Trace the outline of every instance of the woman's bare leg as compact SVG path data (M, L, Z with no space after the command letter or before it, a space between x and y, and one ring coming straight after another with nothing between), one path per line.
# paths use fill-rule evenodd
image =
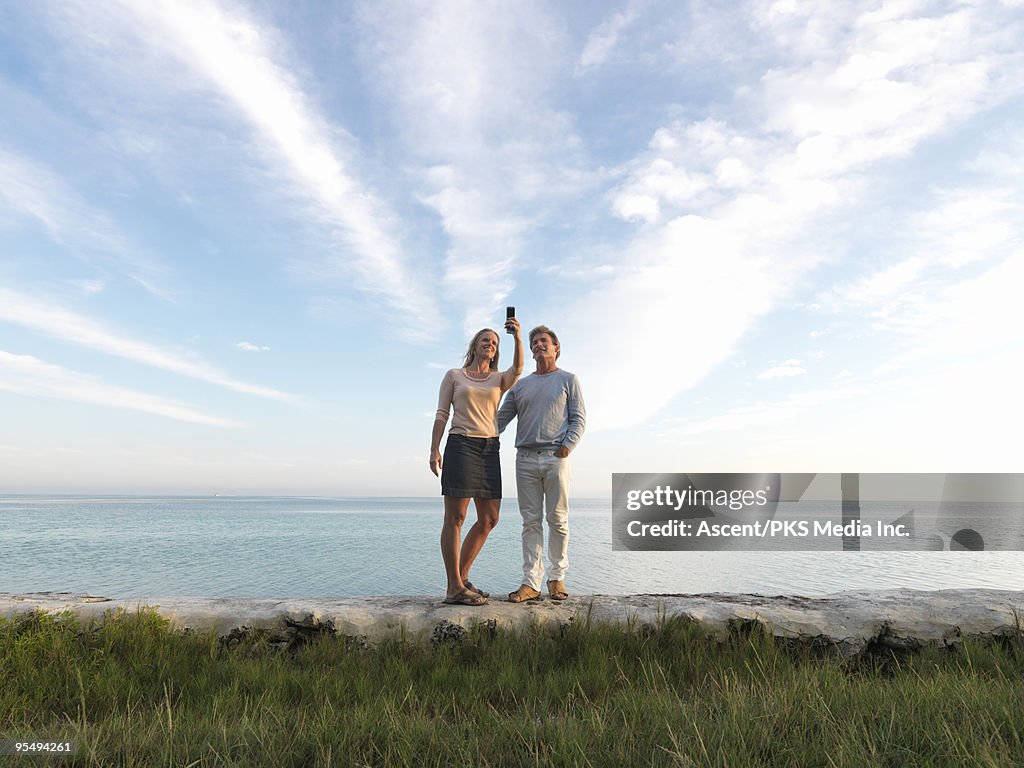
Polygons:
M465 582L468 578L469 570L484 544L490 532L498 524L501 499L493 499L473 498L477 513L477 520L468 532L463 542L459 560L460 574L460 581Z
M445 515L440 540L441 551L445 567L447 579L447 596L451 597L463 590L464 586L460 573L460 539L461 527L465 519L470 499L444 496L444 503Z

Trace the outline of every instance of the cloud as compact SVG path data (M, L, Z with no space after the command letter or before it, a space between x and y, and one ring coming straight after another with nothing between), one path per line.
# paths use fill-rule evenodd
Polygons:
M961 358L986 350L1001 350L1010 358L1019 358L1019 351L1024 338L1024 306L1019 298L1020 286L1024 284L1024 250L1018 249L1014 254L973 277L956 282L937 285L930 292L923 292L910 302L895 302L880 312L885 318L880 324L882 329L904 336L912 359L924 355ZM985 374L979 369L979 377Z
M84 279L82 280L71 280L71 284L80 290L82 294L89 296L101 293L106 287L105 281L101 280L90 280Z
M871 184L887 177L884 162L907 157L925 141L943 135L1021 92L1024 77L1007 14L992 14L987 7L960 6L928 16L932 8L909 4L885 6L884 13L853 6L753 5L751 17L764 49L774 48L775 58L761 73L744 73L709 119L669 121L653 132L647 149L622 167L622 182L610 194L611 210L636 228L615 277L595 280L591 291L563 309L563 360L582 376L594 428L640 424L719 365L767 313L779 307L805 286L813 269L836 257L835 224L871 206ZM890 296L915 280L913 261L862 288ZM989 239L1003 238L1006 229L994 222L987 230ZM995 219L1006 218L1006 208L993 211ZM638 396L624 399L621 392L635 389ZM640 371L651 372L639 384L636 377Z
M437 311L431 294L422 290L415 270L403 250L395 213L358 177L358 156L342 147L338 129L326 120L290 70L277 32L231 2L218 3L208 0L140 3L112 1L107 13L111 24L128 25L130 31L119 41L106 29L88 38L90 18L98 13L93 2L79 8L72 18L83 23L80 36L84 45L103 44L114 49L106 54L129 56L139 40L144 41L147 56L160 55L174 60L200 78L188 81L193 88L204 86L223 96L254 130L266 155L295 186L290 191L305 201L311 222L329 235L331 255L320 269L325 275L341 271L360 289L382 297L406 322L402 327L405 334L418 339L429 338L424 328L437 322Z
M781 424L791 423L808 412L824 404L863 396L867 390L854 384L797 392L779 400L758 402L753 404L737 406L698 422L685 422L672 430L674 435L681 437L691 437L723 432L757 432L764 435L764 430Z
M259 346L246 341L241 341L236 344L237 348L243 351L252 352L263 352L272 350L269 346Z
M95 377L47 363L32 356L13 354L0 350L0 389L31 397L43 397L140 411L190 423L226 427L244 426L237 422L206 414L182 403L130 389L106 384Z
M581 162L581 145L569 116L554 106L556 85L572 63L561 23L549 7L537 2L397 2L361 2L358 13L364 60L384 112L392 114L405 155L401 159L415 198L435 212L448 245L444 261L443 289L450 302L465 309L464 330L485 324L513 289L529 239L560 208L594 183Z
M1001 177L1011 182L1024 176L1024 132L1015 124L1011 129L994 132L993 139L968 166L969 170L979 174L995 177Z
M806 370L803 366L802 361L795 359L790 359L779 364L758 374L757 378L764 380L769 380L779 378L786 378L806 374Z
M164 285L167 281L168 270L153 258L149 257L105 215L84 202L61 178L44 165L0 147L0 202L18 216L32 220L41 225L51 239L97 268L108 269L126 275L157 296L171 298ZM102 281L83 281L86 290L102 288Z
M819 301L819 307L827 307L832 310L873 308L886 301L894 299L901 302L906 300L908 288L916 284L927 267L927 262L919 257L910 257L831 291L822 296Z
M148 343L124 336L81 314L37 300L4 288L0 288L0 320L25 327L67 343L74 344L188 377L200 380L238 392L264 398L286 402L295 402L294 396L271 388L245 383L232 378L205 362L187 359Z
M664 438L698 447L703 461L732 463L756 468L768 451L793 471L805 471L809 466L821 471L844 471L852 467L874 472L933 472L950 465L971 472L1016 471L1019 437L1024 426L1024 411L1016 406L1019 384L1015 376L1019 356L987 353L964 360L954 358L893 376L839 374L830 387L800 391L781 398L740 405L713 416L666 427Z
M898 222L898 247L908 256L821 293L818 303L820 310L842 318L853 316L866 320L869 329L892 336L919 355L928 350L966 355L982 346L997 345L1024 338L1019 330L1024 324L1011 319L1020 315L1019 303L1013 297L1012 281L1019 279L1023 254L1020 244L1024 238L1024 201L1019 192L1005 187L969 186L934 190L923 209Z
M1024 231L1024 199L1019 188L1004 186L993 187L974 185L966 187L939 189L933 195L932 205L909 221L908 231L915 237L914 248L918 258L936 267L954 270L996 257L1008 255L1011 250L1018 247Z
M588 37L576 67L576 75L578 76L605 63L618 43L620 36L639 18L639 12L636 3L631 3L627 9L613 15L595 28Z
M551 321L562 339L563 363L581 376L588 405L588 421L601 428L630 426L647 419L679 392L693 386L712 368L725 360L745 330L771 307L786 284L768 266L750 259L744 250L745 243L724 222L696 215L679 218L637 240L624 254L625 265L614 278L564 309L559 322ZM638 383L636 372L653 371ZM635 397L623 397L623 392L635 392Z
M774 173L827 179L860 169L881 159L905 157L923 141L1019 94L1024 84L1021 69L1022 57L1011 40L1020 21L987 5L953 7L943 12L923 4L893 4L826 20L824 10L806 5L809 18L780 19L767 13L759 20L773 32L789 38L797 27L823 29L819 46L811 44L810 58L798 67L777 67L766 73L751 102L764 112L766 128L798 142L794 152L768 168Z

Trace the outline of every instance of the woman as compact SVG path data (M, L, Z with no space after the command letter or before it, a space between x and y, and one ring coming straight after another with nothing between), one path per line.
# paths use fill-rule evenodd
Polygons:
M431 471L436 475L440 472L445 514L441 535L441 550L447 576L446 604L485 605L487 594L476 589L468 579L469 570L490 532L498 521L501 493L498 432L496 413L501 395L516 382L523 370L522 342L518 320L511 318L504 325L514 336L515 351L512 366L504 372L498 371L499 335L491 329L483 329L474 336L468 348L463 367L449 370L442 381L437 412L432 434L429 463ZM478 518L467 534L460 550L460 534L471 497L474 502ZM453 415L443 459L438 448L451 410Z

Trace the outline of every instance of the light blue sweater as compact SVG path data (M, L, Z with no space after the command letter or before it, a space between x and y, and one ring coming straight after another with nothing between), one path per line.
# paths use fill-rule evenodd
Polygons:
M579 441L585 429L586 413L578 378L570 372L559 369L547 374L531 374L519 380L507 393L497 415L499 433L503 431L514 418L518 418L515 444L517 448L546 449L554 450L564 445L571 451Z

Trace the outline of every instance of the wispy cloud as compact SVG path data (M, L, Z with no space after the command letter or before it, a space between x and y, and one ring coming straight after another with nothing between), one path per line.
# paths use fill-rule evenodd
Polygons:
M101 293L106 287L106 282L102 280L73 280L69 283L76 287L83 294L89 296Z
M669 430L678 437L694 437L711 433L730 432L758 431L799 420L808 412L826 403L852 399L864 394L866 390L862 386L849 384L840 386L796 392L781 399L737 406L703 420L682 423Z
M614 279L597 280L593 291L564 310L566 332L562 357L586 378L588 401L594 400L594 426L629 426L645 420L716 367L766 313L784 304L806 282L811 270L836 255L821 247L839 211L850 217L871 202L867 192L883 162L910 156L925 139L938 137L1021 92L1024 76L1008 13L992 14L987 6L959 6L943 11L913 4L887 5L880 11L866 5L821 6L777 3L750 5L749 22L776 56L763 70L735 84L732 100L717 106L714 119L670 121L654 132L648 148L624 168L625 179L611 197L613 212L636 226L636 236L624 250L625 264ZM876 291L892 291L915 280L912 263L875 282ZM634 384L635 372L654 366L659 373L644 380L643 396L626 401L620 393ZM964 235L960 229L943 241Z
M0 288L0 320L22 326L64 342L77 345L206 382L242 393L285 402L295 402L294 396L271 388L250 384L231 378L215 367L201 361L191 360L159 348L151 344L122 335L83 315L24 295L4 288Z
M1014 284L1024 266L1024 195L1011 188L1000 185L932 190L927 208L898 222L897 248L905 255L900 259L822 292L814 306L820 311L839 319L855 317L864 321L857 327L888 334L915 358L923 354L969 354L978 349L1023 340L1020 303L1013 298Z
M591 183L578 160L582 149L569 116L553 106L553 88L571 62L558 17L541 3L461 2L440 3L400 1L361 3L358 10L369 73L378 86L381 109L393 113L407 158L403 158L416 197L436 212L448 244L444 265L443 288L450 301L465 309L465 329L480 327L513 289L529 237L554 213L553 209Z
M802 361L797 359L790 359L772 367L758 374L758 378L764 380L768 380L780 378L786 378L806 374L806 370L803 365Z
M43 397L141 411L181 421L212 426L239 427L240 423L207 414L179 402L130 389L107 384L95 377L45 362L33 356L13 354L0 350L0 389L31 397Z
M576 74L580 75L603 64L609 57L616 46L620 37L639 17L638 3L632 1L626 10L614 14L602 23L589 34L576 67Z
M324 266L324 273L343 272L360 289L382 297L400 317L413 321L405 324L404 333L420 339L429 336L423 328L438 319L431 293L423 291L413 264L404 256L396 213L359 178L357 156L337 139L341 132L324 117L291 70L278 32L231 2L218 3L211 0L139 3L112 1L119 12L119 23L130 23L136 36L145 41L149 52L161 52L200 77L198 82L222 95L253 127L267 156L294 185L292 192L305 199L313 225L330 235L332 255Z
M915 258L926 261L930 267L953 271L966 267L977 267L978 263L1004 257L1019 247L1024 231L1024 191L1018 186L990 186L973 185L964 187L940 189L933 193L931 206L908 222L908 231L914 239Z
M236 347L240 350L250 352L264 352L272 350L269 346L262 346L251 343L247 341L241 341L236 344Z
M851 466L875 472L935 471L937 467L954 466L971 472L1015 471L1020 434L1024 426L1024 411L1017 406L1019 355L998 354L999 350L987 349L966 358L929 359L928 364L902 368L893 375L851 375L845 370L826 386L798 391L780 398L739 405L708 417L665 425L665 438L700 446L701 456L717 456L728 462L744 461L753 468L761 464L767 450L795 472L812 466L840 472Z
M61 178L44 164L0 147L0 203L17 216L31 220L41 226L50 238L98 269L115 271L134 280L151 292L163 298L171 298L167 286L169 271L154 258L145 254L108 216L90 206ZM87 282L89 286L103 285L96 280Z
M1021 345L1024 341L1024 305L1019 299L1019 287L1024 284L1024 250L1018 249L1016 253L973 277L955 282L945 281L920 292L910 301L890 300L874 311L883 318L878 322L882 328L905 337L911 358L927 355L961 358L982 350L1002 349L1008 359L1019 359ZM978 376L984 377L984 370L977 369Z

